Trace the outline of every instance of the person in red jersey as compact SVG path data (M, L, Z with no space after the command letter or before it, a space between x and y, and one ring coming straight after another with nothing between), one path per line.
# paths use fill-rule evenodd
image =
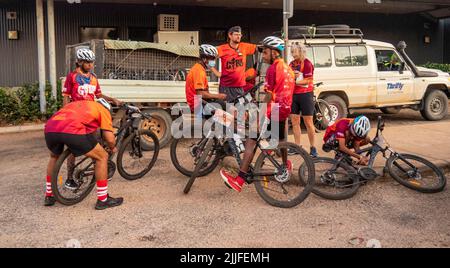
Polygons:
M296 85L294 91L292 106L291 117L292 125L295 141L296 144L300 145L301 129L300 124L302 118L307 129L308 137L310 145L310 155L313 157L318 157L318 153L315 144L315 128L313 120L314 108L314 92L313 94L314 87L313 85L314 67L311 61L306 58L306 47L302 44L294 44L291 49L291 53L294 59L290 64L290 66L293 70L296 76ZM291 151L290 154L294 154L297 152Z
M63 99L63 106L72 101L85 100L93 101L97 98L102 98L118 106L122 105L122 102L114 98L106 96L102 92L96 75L92 71L94 67L95 55L90 49L84 48L77 49L77 68L72 72L67 75L62 91Z
M278 125L278 133L273 133L277 131L272 131L272 138L281 141L286 139L285 130L285 123L291 112L292 97L295 84L295 77L293 72L287 64L282 60L282 54L285 48L285 44L283 40L277 37L269 36L262 41L262 47L263 59L265 63L271 64L266 73L266 79L265 88L270 98L267 108L266 117L271 119L269 126L271 130L276 129L275 125ZM247 179L249 167L253 159L255 151L254 149L258 140L250 138L246 140L244 155L238 176L234 176L222 169L220 173L226 185L236 191L240 192ZM287 149L281 149L283 164L283 168L292 173L292 164L287 158ZM278 113L278 117L274 116Z
M340 119L327 128L323 140L324 142L323 149L326 153L332 150L338 150L358 159L358 163L362 165L367 165L369 160L367 156L357 154L361 147L370 143L370 138L368 134L371 128L370 122L367 117L362 115L355 118L356 119L346 118Z

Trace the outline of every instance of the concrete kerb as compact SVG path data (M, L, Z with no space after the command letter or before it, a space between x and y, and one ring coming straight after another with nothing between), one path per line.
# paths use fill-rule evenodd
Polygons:
M37 124L35 125L24 125L18 126L4 127L0 127L0 134L22 133L24 133L34 131L40 131L44 130L45 124Z

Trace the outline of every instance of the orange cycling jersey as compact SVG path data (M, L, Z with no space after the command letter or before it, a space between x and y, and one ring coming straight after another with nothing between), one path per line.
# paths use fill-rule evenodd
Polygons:
M112 118L109 111L99 103L92 101L76 101L68 104L55 113L47 122L45 128L45 133L62 133L80 135L90 134L94 132L99 128L103 130L113 131Z
M232 48L229 44L225 44L217 47L220 59L221 59L221 69L222 75L220 79L220 85L226 87L244 87L246 84L245 77L246 59L247 55L251 55L255 53L256 49L256 45L247 43L240 43L237 49Z
M205 68L200 63L196 63L191 69L186 79L185 91L186 95L186 99L188 104L192 111L194 111L194 108L198 106L200 104L198 103L194 103L196 92L198 90L204 90L208 91L208 82Z

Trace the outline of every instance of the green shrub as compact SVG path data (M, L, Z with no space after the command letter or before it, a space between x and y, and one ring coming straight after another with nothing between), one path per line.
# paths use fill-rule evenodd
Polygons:
M39 96L39 87L37 83L24 85L23 87L17 88L0 88L0 122L12 124L19 124L28 121L44 120L48 118L62 106L61 84L58 80L57 93L57 97L56 99L51 96L51 87L47 82L46 89L46 93L47 111L43 115L40 111Z
M436 69L440 70L444 72L450 73L450 64L448 64L432 63L429 62L421 66L423 67L432 69Z

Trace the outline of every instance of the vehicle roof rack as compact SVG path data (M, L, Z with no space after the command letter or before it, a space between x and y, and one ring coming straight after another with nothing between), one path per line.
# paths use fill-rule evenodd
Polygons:
M325 28L319 27L321 28L314 27L313 33L301 34L305 42L305 44L308 44L308 39L331 38L333 39L333 43L337 43L335 39L344 38L356 38L360 39L359 44L365 44L364 40L363 39L364 35L360 28ZM317 31L321 33L316 34Z

